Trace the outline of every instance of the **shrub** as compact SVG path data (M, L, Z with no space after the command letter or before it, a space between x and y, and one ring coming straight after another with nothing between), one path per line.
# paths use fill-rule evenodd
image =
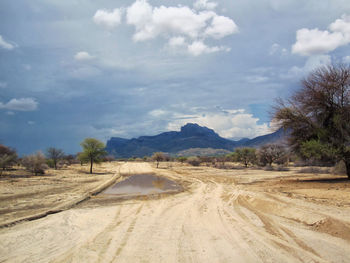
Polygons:
M187 163L188 163L193 166L199 166L201 162L199 158L197 157L190 157L187 159Z
M30 155L26 156L22 159L22 164L26 169L30 171L34 174L36 175L45 173L45 171L48 167L46 164L46 160L44 155L43 155L40 151L35 154Z

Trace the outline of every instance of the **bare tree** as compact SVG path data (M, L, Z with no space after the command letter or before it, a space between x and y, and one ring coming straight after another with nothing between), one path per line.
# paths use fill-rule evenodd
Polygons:
M164 161L166 159L166 155L162 152L155 152L152 156L152 158L155 162L156 160L157 169L159 165L159 162Z
M270 167L274 162L279 163L283 163L286 161L287 157L287 152L284 146L283 146L279 144L267 144L260 147L257 154L260 164L264 165L264 166L268 164Z
M280 126L291 130L290 141L293 150L298 154L305 157L305 153L316 152L320 153L319 158L325 158L334 162L341 160L345 161L348 177L350 180L350 76L350 66L340 65L327 66L319 68L308 75L301 83L301 87L288 101L279 100L278 104L275 108L274 118L280 123Z
M47 158L52 160L54 167L55 170L57 170L57 162L64 157L64 153L63 150L52 147L50 147L49 149L48 147L46 154Z

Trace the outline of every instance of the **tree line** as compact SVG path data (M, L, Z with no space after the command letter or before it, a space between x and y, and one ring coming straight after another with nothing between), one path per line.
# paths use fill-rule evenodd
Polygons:
M53 147L49 147L46 151L45 155L40 151L33 154L23 156L22 159L18 157L16 150L4 145L0 145L0 177L6 169L9 169L15 165L21 165L23 166L34 175L44 174L46 169L51 168L57 169L63 166L75 163L90 163L90 175L93 171L93 165L102 161L109 161L114 160L114 156L108 156L103 143L96 139L92 138L87 138L81 143L82 151L76 155L66 155L63 150Z

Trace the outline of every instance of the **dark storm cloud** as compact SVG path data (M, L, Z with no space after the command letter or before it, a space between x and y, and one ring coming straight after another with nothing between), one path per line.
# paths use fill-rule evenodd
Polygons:
M163 11L176 17L173 13L185 11L191 21L207 8L210 18L204 17L205 26L198 24L184 32L161 19L156 22L146 22L159 31L135 39L135 34L144 30L137 22L131 23L127 19L127 9L136 1L88 1L82 0L20 1L1 1L0 6L0 64L0 142L15 147L23 154L54 145L72 153L79 151L79 142L89 135L104 140L111 136L131 137L148 134L153 134L170 129L178 129L185 121L194 121L211 126L225 137L242 137L258 135L268 130L269 117L268 112L276 97L289 95L297 86L300 78L315 67L331 61L345 60L350 54L348 45L339 46L335 50L310 56L302 56L291 52L296 40L296 32L302 28L328 30L329 25L346 14L350 15L350 7L347 1L296 1L292 0L238 1L204 1L200 2L177 1L169 3L162 1L147 1L154 15L154 10L164 4ZM222 27L213 28L214 17L227 17L216 20ZM97 23L93 18L99 10L104 10ZM169 6L178 7L179 3L186 8L169 10ZM115 17L118 12L120 21ZM236 27L229 20L234 21Z

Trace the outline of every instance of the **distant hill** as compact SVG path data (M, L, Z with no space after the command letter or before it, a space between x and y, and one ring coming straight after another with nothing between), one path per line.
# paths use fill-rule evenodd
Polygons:
M245 139L238 141L229 140L221 137L213 130L206 127L199 126L198 124L188 123L178 132L174 131L166 132L153 136L142 136L138 138L129 139L125 139L117 137L113 137L107 141L106 151L118 158L140 157L152 155L155 152L164 152L172 154L176 154L182 151L194 148L205 148L218 149L230 151L234 151L234 148L247 146L252 147L258 147L264 144L274 142L283 139L283 131L279 130L274 133L257 137L253 139Z
M176 153L177 156L214 156L225 155L230 153L232 152L224 149L202 148L190 148Z

